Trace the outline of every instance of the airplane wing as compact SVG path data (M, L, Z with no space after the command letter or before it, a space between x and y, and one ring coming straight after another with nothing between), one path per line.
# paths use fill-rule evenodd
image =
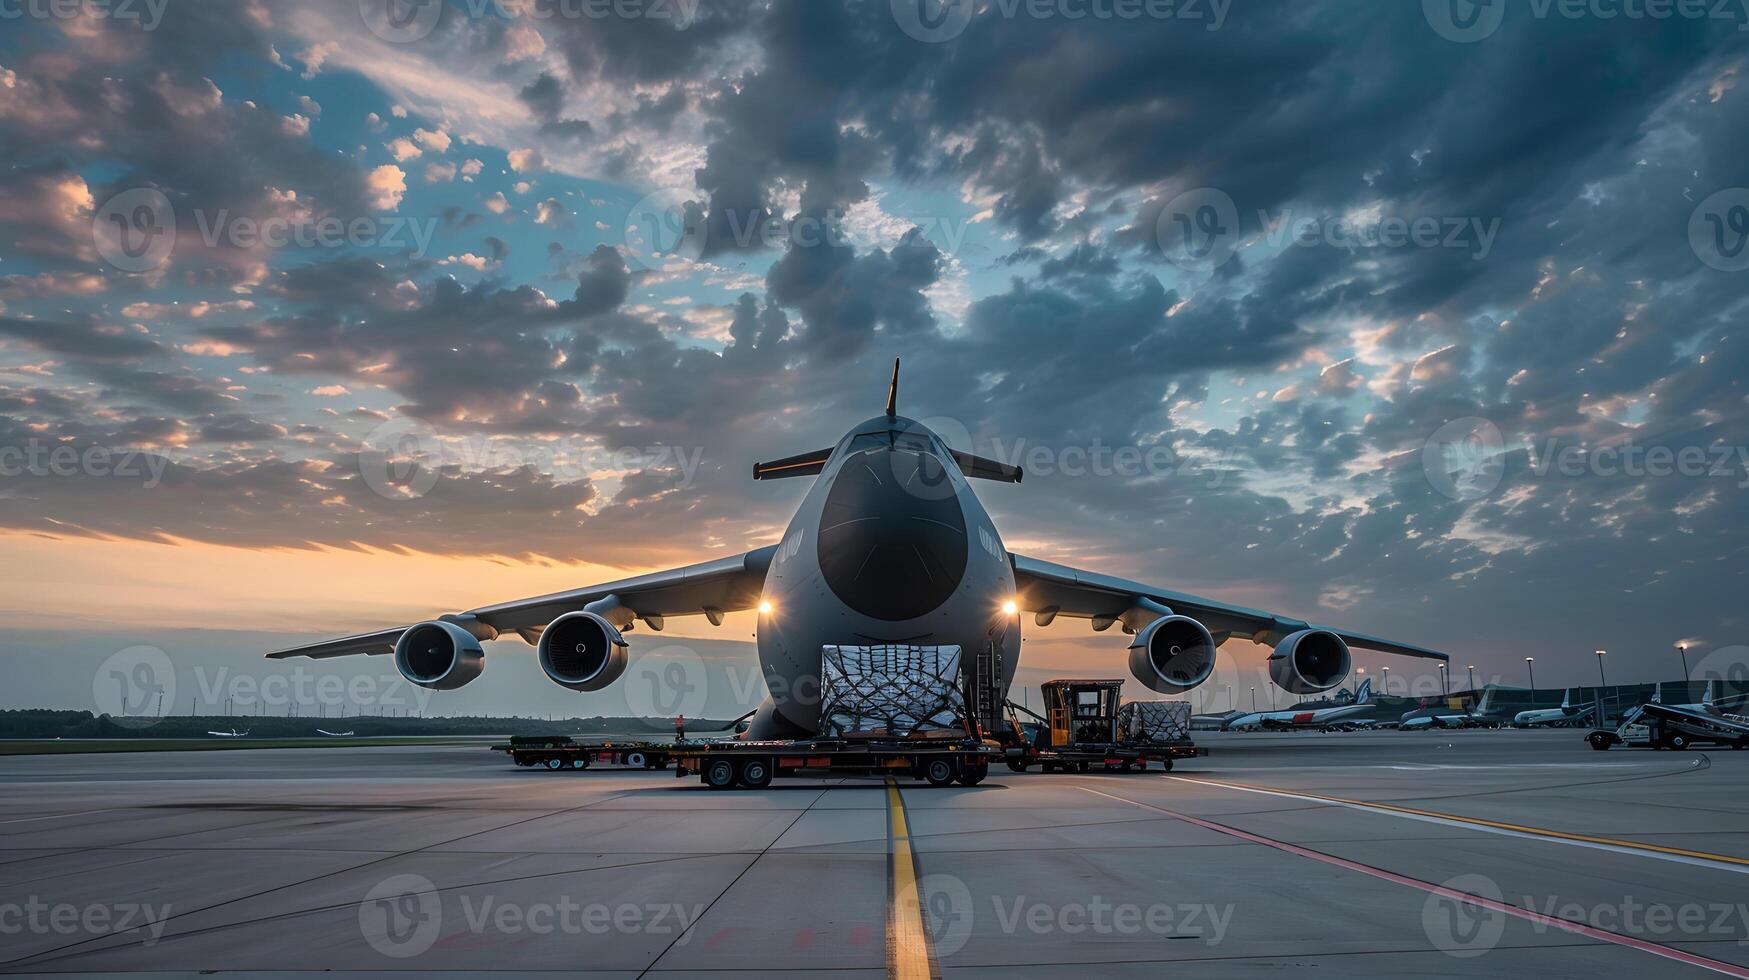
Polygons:
M612 596L653 628L660 629L663 617L702 614L719 623L723 613L755 608L776 546L769 546L751 552L588 587L475 608L453 618L484 625L500 633L516 632L532 644L546 625L564 613L582 609L587 604ZM409 624L267 653L268 660L301 657L320 659L361 654L389 654Z
M1298 630L1310 628L1329 629L1351 647L1447 662L1448 655L1431 649L1336 628L1315 626L1304 621L1256 609L1236 605L1019 555L1010 555L1023 607L1035 613L1041 626L1057 615L1092 619L1107 625L1135 605L1137 599L1146 599L1203 622L1217 637L1222 634L1250 637L1280 637Z

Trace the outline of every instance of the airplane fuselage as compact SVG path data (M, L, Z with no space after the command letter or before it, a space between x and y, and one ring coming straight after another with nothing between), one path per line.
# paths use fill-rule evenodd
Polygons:
M770 698L753 720L752 738L816 733L819 726L822 646L902 644L958 647L965 663L989 645L998 655L1001 694L1005 696L1016 670L1021 640L1018 614L1003 606L1016 593L1012 565L994 525L941 440L926 427L903 417L879 416L858 426L842 439L791 520L767 571L757 637L758 652Z

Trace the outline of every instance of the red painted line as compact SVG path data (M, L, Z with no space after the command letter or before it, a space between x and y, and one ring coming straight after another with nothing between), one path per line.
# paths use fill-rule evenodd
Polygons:
M1629 948L1733 977L1749 979L1749 968L1710 958L1671 947L1537 912L1514 905L1427 882L1205 820L1152 804L1131 800L1083 786L1087 792L1156 811L1197 827L1375 878L1493 911L1529 922Z

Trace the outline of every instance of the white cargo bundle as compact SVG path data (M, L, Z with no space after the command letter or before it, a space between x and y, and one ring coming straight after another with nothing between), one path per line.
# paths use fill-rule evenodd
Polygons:
M960 649L957 645L933 646L883 644L879 645L829 645L822 647L821 730L822 735L907 737L915 735L963 733L964 701L960 686Z
M1118 734L1120 739L1127 742L1169 742L1188 741L1191 736L1191 706L1188 702L1156 700L1138 701L1124 702L1118 713Z

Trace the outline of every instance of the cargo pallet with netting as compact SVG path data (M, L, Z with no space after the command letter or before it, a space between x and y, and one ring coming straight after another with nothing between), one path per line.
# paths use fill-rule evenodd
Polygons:
M959 647L904 644L830 645L823 648L820 693L820 736L803 740L761 741L726 740L697 745L677 745L668 750L678 776L696 775L710 788L762 788L779 776L891 776L923 780L932 785L974 785L983 780L999 750L986 745L968 714Z
M1036 765L1046 772L1084 772L1097 768L1109 771L1142 771L1156 761L1164 772L1172 770L1176 760L1206 755L1208 750L1194 745L1190 736L1190 704L1177 701L1130 701L1118 706L1123 681L1114 679L1080 680L1058 679L1042 685L1046 715L1040 716L1021 706L1010 704L1012 710L1030 715L1037 723L1023 723L1015 713L1010 714L1010 723L1018 736L1005 752L1007 766L1018 773Z

